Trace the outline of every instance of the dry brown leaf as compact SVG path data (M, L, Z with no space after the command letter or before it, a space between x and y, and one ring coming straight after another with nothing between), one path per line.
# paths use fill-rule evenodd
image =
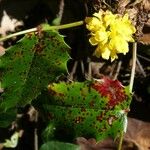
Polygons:
M143 0L142 3L145 10L150 11L150 0Z
M132 8L126 9L126 11L129 15L129 16L132 21L133 25L136 25L137 18L138 10L135 6L134 8Z
M146 34L143 34L143 36L138 38L138 41L143 44L146 45L150 45L150 33Z
M128 118L128 125L127 132L125 136L125 140L130 141L131 141L141 150L149 150L150 146L150 123L141 121L136 119L130 118Z
M148 21L144 24L146 24L146 26L150 27L150 16L149 14L149 18Z
M130 0L120 0L118 4L118 5L120 8L125 7L130 3Z

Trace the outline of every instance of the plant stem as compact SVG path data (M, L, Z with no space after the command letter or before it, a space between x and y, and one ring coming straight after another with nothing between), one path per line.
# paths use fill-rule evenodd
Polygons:
M123 61L119 61L117 65L117 70L116 71L113 79L116 80L117 79L121 68L122 62Z
M4 41L11 38L21 35L28 33L37 31L37 28L32 28L30 29L29 29L18 32L8 35L4 37L0 38L0 42Z
M55 30L61 29L65 29L74 27L83 25L84 22L82 21L77 21L79 22L75 22L67 24L55 26L47 26L42 28L42 31ZM0 42L3 41L4 41L13 37L14 37L25 34L38 31L38 30L37 26L36 28L33 28L29 29L14 33L4 37L0 38Z
M137 57L137 42L135 42L134 44L133 42L133 46L132 61L132 67L130 81L129 87L130 93L132 93L134 80L135 76L136 61ZM120 139L118 147L118 150L121 150L122 148L122 144L124 135L124 131L121 131Z
M76 72L77 67L78 63L78 61L75 61L71 72L69 76L68 75L68 80L71 81L73 81L75 72Z
M132 63L132 67L130 80L129 89L132 94L133 85L135 76L135 73L136 64L137 50L137 43L135 43L137 42L133 43L133 50Z
M139 69L144 77L146 77L146 74L143 68L143 67L140 62L138 58L137 59L137 65L139 68Z
M120 140L119 141L118 150L121 150L122 148L123 139L124 135L124 131L121 131Z

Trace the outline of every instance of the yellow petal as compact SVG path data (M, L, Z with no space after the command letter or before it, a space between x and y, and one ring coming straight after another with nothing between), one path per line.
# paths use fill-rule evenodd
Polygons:
M114 51L115 49L116 53L121 53L126 54L129 50L128 46L128 42L125 40L120 36L118 36L114 37L114 38L110 40L109 44L109 48Z
M106 11L104 18L104 21L106 25L106 27L109 25L114 23L116 18L116 15L112 14L110 11Z
M100 20L98 18L94 17L87 17L85 20L86 24L87 22L86 27L87 29L93 32L99 30L99 27L100 29L102 25L102 21L101 23Z
M99 57L103 57L101 58L108 60L110 57L110 53L111 53L109 49L108 48L107 44L103 45L99 44L96 49L94 53L95 56L99 58Z
M98 44L98 42L95 38L95 37L92 36L89 40L90 43L92 43L90 44L94 46Z
M92 15L96 17L100 20L102 20L102 18L103 12L101 11L97 12L99 13L95 13Z
M101 50L103 51L102 54L102 58L108 60L110 56L110 52L111 53L109 49L106 47L105 48Z
M108 33L104 30L100 30L96 32L95 35L95 39L98 41L103 43L104 44L108 41L108 37L109 33Z
M111 62L115 60L116 59L118 59L117 53L112 53L110 54L111 56Z

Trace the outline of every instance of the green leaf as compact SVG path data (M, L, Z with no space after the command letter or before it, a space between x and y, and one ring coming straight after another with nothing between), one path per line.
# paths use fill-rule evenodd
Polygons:
M101 140L106 138L110 136L114 138L115 137L123 130L124 125L123 120L123 116L124 116L120 111L116 110L112 110L106 111L108 110L92 109L82 108L62 107L64 106L45 105L44 107L46 112L47 109L47 117L50 121L51 122L49 123L54 125L56 129L56 132L61 131L59 134L61 134L65 136L69 136L67 134L74 136L69 138L73 139L80 136L91 138L96 138L97 140Z
M78 107L95 108L100 109L98 108L104 109L106 106L107 102L106 98L101 96L96 90L90 87L91 83L92 82L85 81L87 82L78 82L68 83L62 82L58 83L54 83L48 86L49 90L49 91L52 98L50 100L50 104L53 105L65 106Z
M49 142L48 142L44 144L41 146L40 150L80 150L79 146L73 144L60 142L51 141Z
M65 136L72 134L70 138L74 138L79 136L96 138L98 140L102 140L110 136L114 138L118 136L122 130L124 130L126 123L126 110L128 110L131 100L131 96L128 91L128 87L124 89L125 95L125 99L112 108L108 107L109 100L105 97L102 97L99 92L92 88L91 82L81 82L83 83L77 82L68 83L60 82L62 83L52 84L49 87L49 91L51 98L48 103L44 105L44 110L47 112L46 115L51 124L56 128L56 132L61 132L54 135L61 134Z
M48 124L48 125L44 130L42 133L42 139L47 142L48 141L52 139L54 135L54 132L55 128L52 124Z
M5 128L9 126L7 125L10 125L16 118L16 114L17 114L16 110L12 109L10 109L5 112L0 112L0 127Z
M1 57L0 64L1 72L2 72L1 76L1 80L2 88L4 88L4 92L1 96L0 106L0 110L7 110L14 107L19 106L23 106L35 99L41 92L45 88L47 88L48 84L55 81L56 77L61 74L67 72L66 62L69 58L68 52L69 48L65 43L62 36L57 32L55 31L40 32L38 33L28 34L23 38L15 45L9 48L6 52L6 54Z

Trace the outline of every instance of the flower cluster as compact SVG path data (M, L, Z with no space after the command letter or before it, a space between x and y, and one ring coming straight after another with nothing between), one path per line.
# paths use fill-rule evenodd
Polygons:
M121 16L118 14L112 14L112 12L108 11L105 12L101 11L99 13L95 13L94 12L93 17L86 17L86 19L85 20L87 29L91 32L91 36L89 40L89 43L90 41L91 45L96 46L97 44L97 47L94 53L95 56L100 57L102 56L103 59L107 59L111 58L111 62L112 61L117 58L118 58L117 54L119 53L123 53L124 55L129 51L128 42L134 42L134 40L132 37L132 33L133 35L136 31L135 27L134 27L129 19L128 14L123 15L125 16Z

